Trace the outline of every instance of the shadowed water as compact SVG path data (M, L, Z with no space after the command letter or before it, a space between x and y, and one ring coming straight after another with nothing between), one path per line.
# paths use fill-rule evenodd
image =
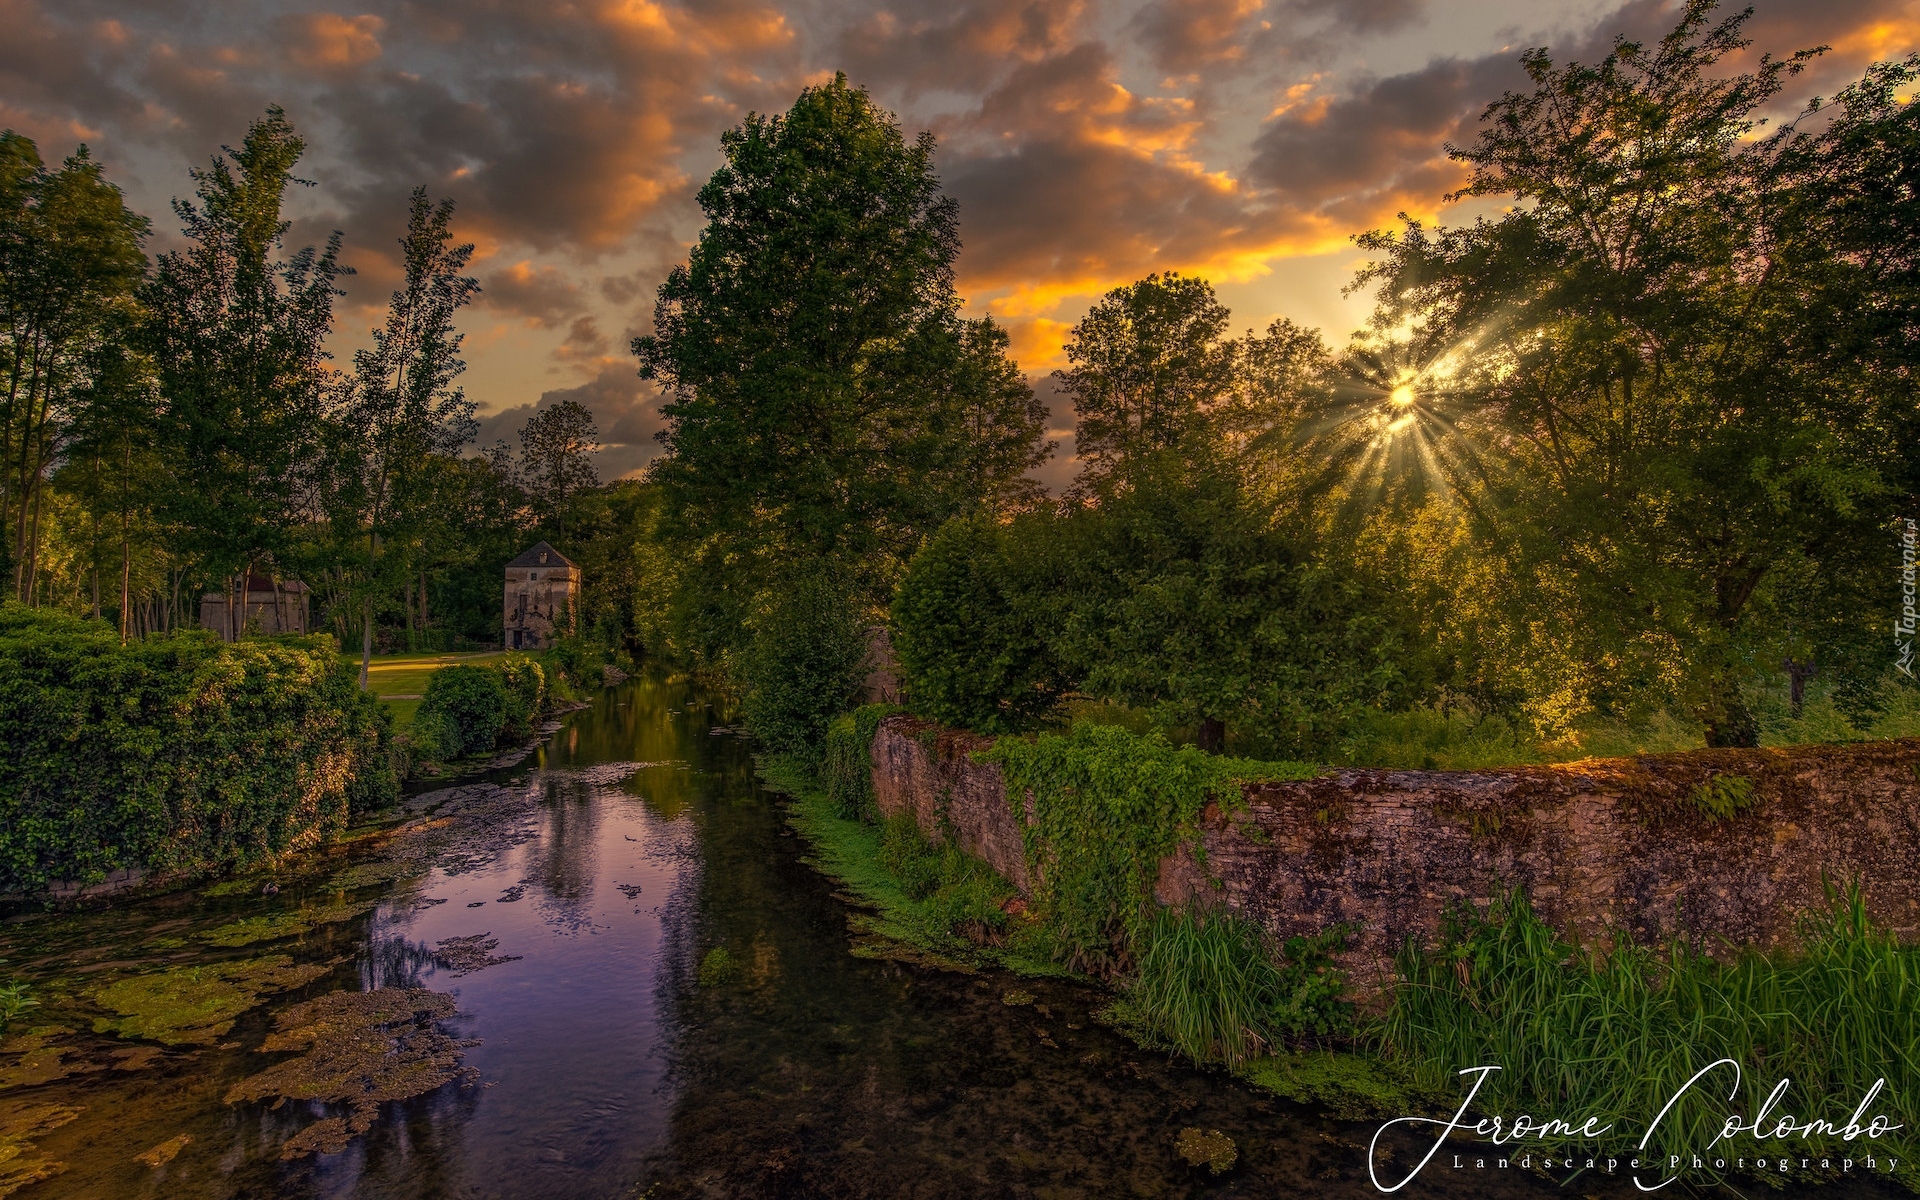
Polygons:
M380 859L373 845L330 851L285 875L280 895L213 898L187 893L87 913L12 922L0 936L0 958L36 982L48 1004L17 1028L58 1026L50 1042L71 1074L0 1054L0 1197L19 1181L23 1161L57 1173L19 1187L20 1197L503 1197L1038 1197L1378 1195L1366 1179L1363 1145L1373 1126L1339 1122L1137 1048L1091 1018L1104 996L1081 985L936 971L850 955L847 908L805 861L777 797L757 786L748 750L689 682L657 675L606 690L519 767L491 776L526 800L431 868L343 891L340 870ZM287 1057L259 1051L277 1012L330 991L414 986L453 995L472 1077L381 1108L377 1122L340 1152L282 1160L287 1139L339 1107L223 1100L230 1086ZM145 1042L91 1032L101 982L153 967L224 963L268 953L327 967L325 976L259 1003L216 1039L125 1054ZM206 945L204 932L241 918L345 900L379 903L356 917L236 949ZM1548 1195L1555 1189L1514 1172L1455 1172L1434 1168L1400 1195ZM1240 1164L1219 1179L1177 1157L1173 1141L1183 1126L1223 1130L1239 1145ZM449 961L441 942L486 934L482 963ZM1630 1194L1626 1181L1585 1177L1571 1194ZM701 978L701 959L718 947L733 966ZM1036 994L1036 1004L1010 1007L1001 998L1015 986ZM172 1142L178 1153L157 1167L139 1157ZM43 1132L20 1131L46 1112L58 1123Z

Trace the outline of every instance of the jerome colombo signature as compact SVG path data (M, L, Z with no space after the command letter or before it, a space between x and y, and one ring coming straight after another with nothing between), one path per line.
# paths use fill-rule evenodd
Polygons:
M1416 1179L1455 1131L1469 1133L1497 1147L1549 1140L1595 1142L1615 1127L1592 1116L1578 1123L1558 1118L1540 1120L1523 1113L1509 1122L1499 1114L1468 1122L1464 1115L1487 1078L1501 1067L1490 1065L1462 1069L1458 1075L1475 1077L1465 1097L1451 1119L1403 1117L1387 1121L1376 1132L1368 1148L1369 1178L1381 1193L1397 1192ZM1703 1153L1722 1141L1745 1135L1764 1144L1770 1140L1782 1143L1779 1171L1789 1170L1786 1141L1836 1137L1850 1143L1862 1136L1875 1140L1904 1127L1883 1115L1864 1116L1885 1085L1885 1079L1876 1080L1844 1125L1813 1118L1802 1120L1780 1110L1792 1081L1782 1078L1751 1119L1738 1112L1730 1114ZM1684 1161L1680 1155L1642 1157L1663 1122L1687 1093L1712 1072L1730 1067L1732 1083L1726 1098L1731 1101L1740 1094L1742 1073L1736 1061L1724 1057L1699 1070L1669 1098L1639 1140L1630 1163L1636 1188L1645 1192L1658 1191L1674 1181ZM1379 1178L1377 1149L1382 1133L1397 1126L1437 1127L1438 1134L1419 1162L1399 1181L1388 1185ZM1665 1177L1652 1184L1642 1181L1640 1171L1661 1171ZM1766 1160L1754 1160L1762 1170L1768 1167ZM1704 1166L1704 1161L1696 1157L1691 1165ZM1802 1169L1812 1160L1799 1159ZM1888 1160L1889 1171L1896 1160Z

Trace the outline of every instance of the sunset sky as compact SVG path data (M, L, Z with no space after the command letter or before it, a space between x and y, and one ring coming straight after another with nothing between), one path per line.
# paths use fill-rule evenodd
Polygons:
M341 227L355 276L341 310L340 358L363 339L395 281L395 239L413 185L453 197L486 294L466 318L469 393L482 404L484 442L511 437L535 405L576 397L598 415L607 477L637 471L656 450L657 396L636 378L626 342L650 324L654 289L700 228L695 191L718 162L717 136L749 110L784 111L801 88L843 70L916 131L936 132L942 180L961 205L960 286L972 312L990 312L1011 330L1020 364L1044 387L1065 331L1103 290L1161 269L1210 277L1244 328L1287 314L1341 342L1364 315L1364 299L1340 294L1358 258L1349 235L1408 213L1449 218L1440 198L1462 178L1442 144L1469 142L1480 110L1519 79L1516 56L1543 43L1559 58L1596 59L1616 33L1658 36L1674 19L1670 4L1500 0L963 0L657 4L642 0L416 0L341 9L217 0L0 0L0 124L31 135L52 160L84 141L157 228L151 249L165 249L178 232L167 201L191 191L186 172L277 102L310 140L294 238L312 242ZM1794 102L1835 90L1867 62L1920 49L1920 0L1756 0L1756 50L1834 49L1791 89ZM1056 408L1063 472L1072 412Z

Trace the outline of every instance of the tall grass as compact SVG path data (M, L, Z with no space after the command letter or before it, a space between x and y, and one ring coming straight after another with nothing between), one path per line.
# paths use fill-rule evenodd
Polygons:
M1747 1134L1713 1144L1730 1114L1752 1121L1780 1079L1791 1079L1790 1089L1772 1111L1768 1128L1783 1115L1843 1125L1879 1078L1887 1085L1861 1121L1879 1112L1908 1128L1871 1144L1874 1152L1910 1158L1920 1090L1920 948L1904 947L1869 920L1858 888L1848 888L1804 920L1800 952L1789 956L1746 953L1722 963L1677 943L1657 952L1622 941L1604 951L1574 947L1558 937L1517 893L1498 899L1484 916L1456 911L1433 953L1407 947L1398 959L1402 983L1375 1037L1384 1056L1405 1063L1421 1086L1454 1093L1461 1068L1498 1064L1479 1094L1481 1111L1614 1124L1613 1145L1635 1144L1674 1093L1707 1064L1729 1057L1742 1068L1739 1088L1725 1067L1695 1087L1663 1119L1648 1147L1662 1154L1707 1154L1726 1159L1833 1151L1859 1158L1865 1141L1849 1146L1835 1135L1760 1141Z
M1279 962L1256 923L1221 911L1195 912L1159 909L1149 923L1135 973L1115 1014L1140 1032L1202 1063L1217 1062L1236 1067L1285 1039L1344 1032L1351 1028L1351 1008L1341 999L1342 979L1330 966L1329 954L1344 938L1344 930L1331 931L1315 939L1290 939Z

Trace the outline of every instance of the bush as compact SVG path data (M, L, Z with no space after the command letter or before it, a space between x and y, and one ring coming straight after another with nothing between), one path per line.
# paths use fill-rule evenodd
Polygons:
M493 749L505 726L509 703L507 686L501 672L482 666L462 664L440 668L431 674L414 723L417 745L429 756L444 762Z
M390 804L398 794L390 756L390 719L374 697L361 692L330 637L244 640L229 646L198 630L121 644L115 631L100 623L10 603L0 606L0 891L39 891L55 880L97 881L114 870L201 871L244 866L262 857L314 845L343 830L354 815Z
M1051 712L1073 681L1053 649L1066 590L1052 581L1049 565L1055 555L1048 518L1034 514L1005 527L986 517L957 517L943 525L912 560L890 610L893 638L908 700L918 714L946 724L995 734L1026 729Z
M520 741L531 737L546 704L546 680L544 671L538 662L524 654L510 653L492 666L500 675L505 690L506 702L501 736L509 740Z
M879 724L885 717L902 710L892 705L874 703L838 717L828 727L823 761L820 772L821 780L837 814L844 819L874 820L877 816L872 785L871 746Z
M743 665L744 713L749 730L771 752L797 754L810 764L817 764L830 722L846 710L862 682L867 649L866 634L848 596L835 582L816 574L781 590L771 608L760 617Z

